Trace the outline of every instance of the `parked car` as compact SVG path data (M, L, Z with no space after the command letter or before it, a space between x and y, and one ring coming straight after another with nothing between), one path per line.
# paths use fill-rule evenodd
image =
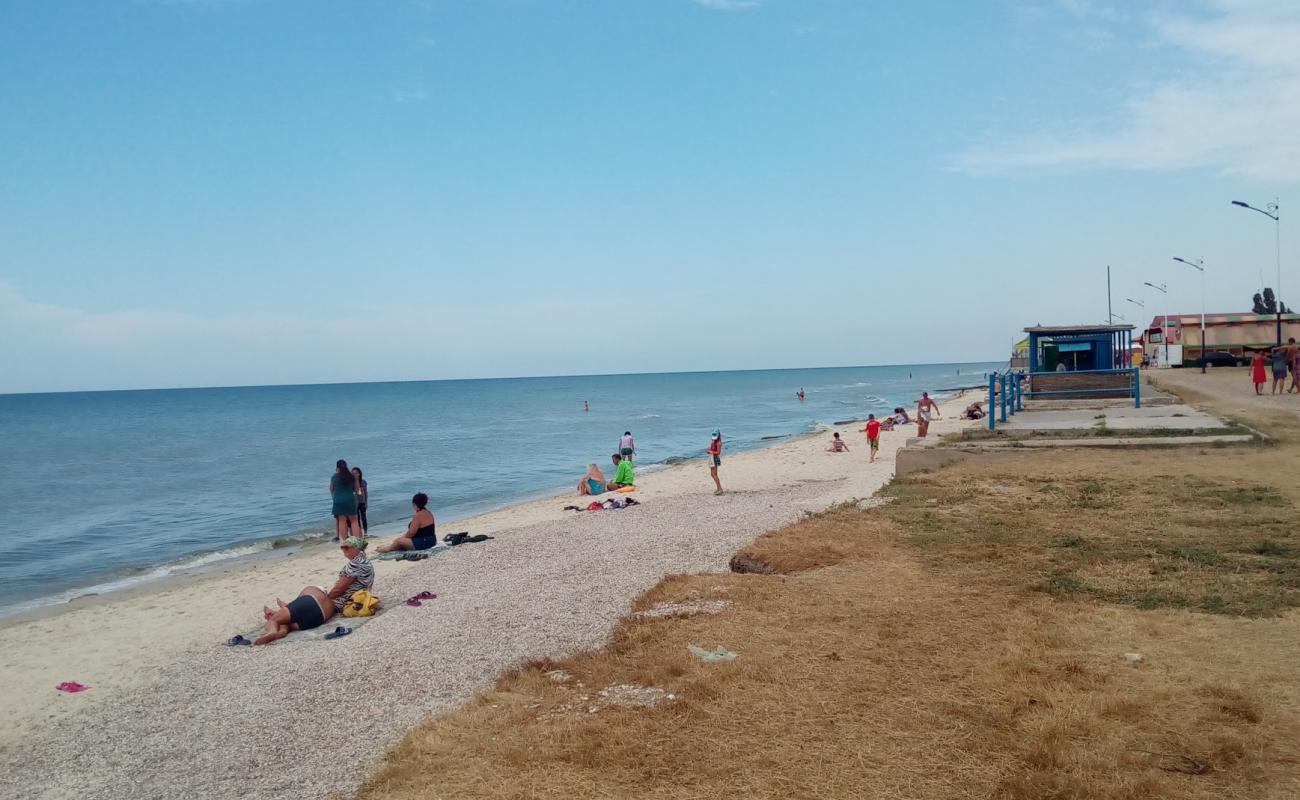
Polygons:
M1230 352L1224 351L1215 351L1207 354L1205 358L1207 365L1218 367L1235 367L1243 364L1242 360Z

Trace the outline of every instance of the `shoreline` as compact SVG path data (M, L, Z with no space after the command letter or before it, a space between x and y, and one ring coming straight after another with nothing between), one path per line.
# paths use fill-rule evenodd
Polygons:
M262 648L228 648L224 640L256 623L261 603L295 594L303 584L329 582L342 564L332 546L302 552L116 596L84 599L85 605L0 628L0 657L10 689L9 724L0 735L0 772L48 777L15 785L14 797L76 796L119 788L140 797L279 797L285 781L302 781L304 798L351 792L403 733L428 715L456 707L522 659L562 655L601 645L638 595L670 574L724 570L734 551L759 535L839 503L869 498L894 476L894 454L911 440L914 429L882 434L880 458L869 466L865 438L856 425L841 427L851 452L828 454L829 432L808 434L724 458L721 476L728 494L714 497L704 458L653 473L637 485L641 505L630 510L581 513L563 510L577 495L550 497L480 515L465 527L497 537L493 541L455 548L428 562L376 562L376 589L388 610L339 643L294 638ZM342 692L365 696L373 735L351 758L327 765L297 763L291 754L314 740L322 712ZM932 437L970 424L957 418L965 401L954 398L940 403L945 418L932 423ZM358 663L384 665L408 673L406 682L379 681ZM431 589L440 596L428 611L402 607L402 597ZM69 696L53 688L65 679L89 685L92 690ZM410 681L430 681L428 693L410 695ZM210 745L201 751L171 743L201 739ZM322 684L321 673L341 676Z
M259 607L277 597L292 597L305 585L329 584L341 565L332 541L241 561L231 561L197 574L180 574L109 595L91 596L0 620L0 661L10 685L9 724L0 736L0 751L11 748L41 731L143 690L179 661L223 656L227 637L256 625ZM578 513L561 509L577 502L575 492L511 505L446 526L496 536L494 541L456 548L434 560L417 562L376 561L376 590L389 609L401 605L393 587L423 575L436 581L455 560L487 558L515 546L515 539L539 528L579 529L606 515L636 515L651 520L660 509L686 502L707 506L715 500L703 457L645 474L635 496L643 505L628 511ZM894 453L907 443L915 429L883 435L879 460L868 467L864 435L855 426L840 426L852 448L849 454L823 453L829 430L774 441L771 445L724 457L722 479L729 494L742 504L795 489L814 493L816 499L800 510L821 510L839 501L868 497L894 476ZM932 436L966 423L955 419L964 403L954 398L940 403L945 419L932 424ZM52 688L61 681L79 681L93 690L68 696ZM265 648L278 654L300 645L290 641ZM763 503L763 514L782 514L784 509ZM767 528L744 531L749 540L765 532ZM441 582L430 587L442 594Z
M186 555L174 560L132 568L140 574L134 579L130 572L102 579L82 587L73 587L43 598L36 598L29 604L0 609L0 632L26 622L46 619L103 602L130 598L181 586L200 583L209 576L228 573L232 570L253 568L258 564L332 550L333 543L328 530L322 529L319 539L280 534L235 543L229 548ZM574 496L558 487L549 487L526 492L466 516L439 519L439 528L468 525L514 508ZM733 451L733 456L762 451L807 437L820 435L836 428L863 422L860 418L818 423L823 427L813 430L760 437L755 447ZM700 456L672 456L637 468L638 476L660 474L704 459ZM371 539L391 538L404 530L404 523L399 521L375 526L371 532ZM941 388L933 393L940 406L980 387ZM210 557L226 551L250 547L259 549L186 567L186 563ZM291 542L279 548L273 544L287 539ZM492 533L473 529L472 533ZM151 574L166 569L164 575Z

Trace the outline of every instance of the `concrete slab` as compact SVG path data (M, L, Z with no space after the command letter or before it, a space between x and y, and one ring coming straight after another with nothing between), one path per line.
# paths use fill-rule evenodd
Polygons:
M1118 407L1066 410L1023 411L997 424L998 429L1009 432L1090 429L1103 425L1113 430L1136 430L1153 429L1194 431L1226 427L1227 423L1217 417L1184 404L1173 404L1153 407Z

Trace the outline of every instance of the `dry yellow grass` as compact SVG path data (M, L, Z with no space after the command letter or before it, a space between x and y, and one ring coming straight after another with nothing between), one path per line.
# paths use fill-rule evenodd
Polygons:
M608 648L556 662L529 664L502 678L496 689L412 732L362 791L371 800L454 798L1076 798L1300 798L1300 618L1295 611L1300 543L1289 531L1300 503L1293 423L1278 418L1281 445L1204 451L1028 452L963 463L891 485L894 502L877 508L842 507L758 539L743 555L773 573L680 576L665 581L638 601L638 610L669 602L727 601L719 613L623 621ZM600 691L629 684L662 690L654 706L608 704ZM687 652L687 645L724 646L740 655L734 662L706 664ZM1194 485L1162 478L1192 470ZM1171 452L1190 461L1171 467Z

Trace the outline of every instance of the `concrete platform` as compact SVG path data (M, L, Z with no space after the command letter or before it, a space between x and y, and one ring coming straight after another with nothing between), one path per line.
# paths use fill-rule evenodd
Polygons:
M1064 410L1025 410L1007 418L1007 422L997 422L997 430L1012 435L1037 431L1086 430L1104 426L1112 430L1176 430L1195 431L1228 427L1228 423L1212 415L1185 404L1133 407L1099 407Z

